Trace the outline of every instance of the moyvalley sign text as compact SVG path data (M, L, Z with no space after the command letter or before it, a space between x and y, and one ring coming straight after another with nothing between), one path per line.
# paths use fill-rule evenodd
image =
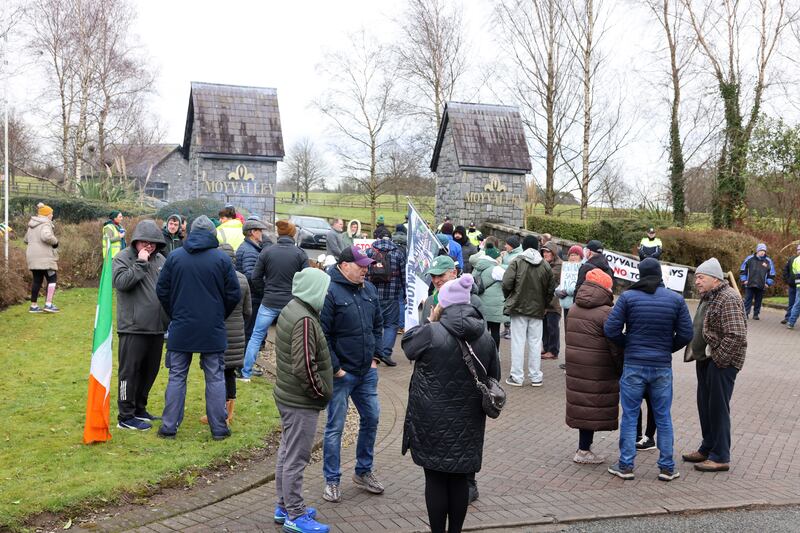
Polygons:
M245 182L237 181L208 180L204 179L201 181L203 189L209 193L216 193L235 194L255 196L273 196L273 186L269 183L259 183L251 181Z

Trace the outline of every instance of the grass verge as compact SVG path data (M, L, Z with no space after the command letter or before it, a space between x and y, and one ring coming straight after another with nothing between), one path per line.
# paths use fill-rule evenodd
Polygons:
M76 289L56 294L56 302L63 311L57 315L30 315L25 304L13 306L0 314L0 352L3 356L5 378L0 382L0 412L4 413L0 434L0 527L19 528L28 517L46 511L62 513L89 505L111 501L124 492L135 492L164 480L173 480L183 472L206 467L237 453L260 447L266 435L274 431L279 421L269 383L260 379L238 387L236 415L231 438L220 442L213 441L207 426L199 424L199 417L205 413L204 384L198 357L190 370L185 417L175 442L158 439L154 430L134 433L116 429L116 356L111 389L111 407L112 441L99 445L86 446L81 443L83 427L97 289ZM168 372L163 366L150 395L149 412L162 412Z
M772 304L787 305L788 305L788 297L783 296L785 297L767 297L763 299L764 302Z

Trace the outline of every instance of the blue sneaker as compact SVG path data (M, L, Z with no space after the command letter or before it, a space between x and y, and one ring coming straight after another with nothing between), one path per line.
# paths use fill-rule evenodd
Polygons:
M287 513L285 509L281 507L276 506L274 513L274 522L280 524L284 523L287 517ZM315 508L311 507L306 507L306 514L312 519L316 517L317 512Z
M118 422L117 428L123 429L143 431L151 429L152 425L148 422L138 419L134 417L129 419Z
M286 518L282 528L282 531L286 533L328 533L330 530L330 526L318 522L307 513L292 521L289 517Z
M135 415L135 418L147 422L158 420L162 420L160 416L153 415L146 411L143 412Z

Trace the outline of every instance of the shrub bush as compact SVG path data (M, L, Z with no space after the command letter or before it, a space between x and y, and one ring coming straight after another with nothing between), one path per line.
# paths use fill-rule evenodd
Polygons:
M695 267L711 257L716 257L720 262L724 271L731 271L738 277L739 268L744 258L754 251L757 241L754 237L746 234L724 230L693 231L677 229L670 229L659 232L664 245L663 260L671 262Z
M629 218L592 220L566 219L560 217L533 215L528 218L528 229L540 233L549 233L560 238L585 244L588 240L595 239L601 240L607 249L630 253L635 253L639 243L649 227L655 227L661 230L667 226L663 223L654 223L646 219Z
M23 301L30 290L30 280L26 280L26 276L31 277L27 267L24 247L19 246L22 240L11 242L9 248L9 268L7 272L3 272L0 276L0 309L2 309L16 303Z
M112 210L121 210L125 216L138 216L152 212L152 208L129 202L110 204L95 200L88 200L80 198L56 197L11 197L9 201L10 217L27 219L36 212L36 205L41 202L53 207L55 222L68 223L78 223L90 220L105 219Z
M196 199L184 200L171 203L159 209L156 214L157 218L165 220L171 215L176 213L186 218L190 221L201 215L205 215L209 217L217 217L219 212L224 204L218 200L207 198L198 198Z

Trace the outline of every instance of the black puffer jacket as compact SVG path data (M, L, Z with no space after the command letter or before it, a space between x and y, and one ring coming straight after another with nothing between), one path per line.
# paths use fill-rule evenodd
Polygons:
M225 323L228 345L224 356L226 369L239 368L243 366L246 347L245 336L245 325L250 318L252 311L252 303L249 285L246 277L241 272L236 272L237 279L240 287L241 295L239 302L232 313L226 318Z
M404 426L402 453L410 449L414 462L424 468L450 473L471 473L481 470L486 416L482 410L480 394L470 373L463 360L458 339L464 339L469 343L490 376L499 379L500 365L495 345L480 314L471 304L461 304L447 307L443 310L440 321L412 328L403 336L402 347L406 355L415 365L409 388L409 397Z

